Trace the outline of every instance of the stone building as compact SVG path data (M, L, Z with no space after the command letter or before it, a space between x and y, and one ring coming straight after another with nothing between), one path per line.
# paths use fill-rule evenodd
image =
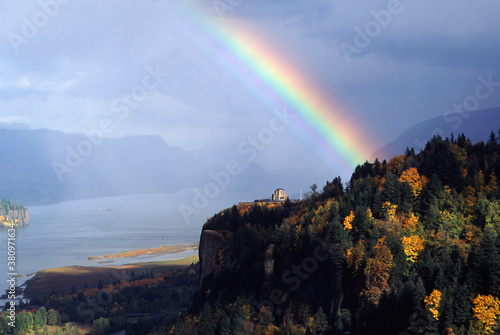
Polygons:
M275 202L279 202L286 201L288 198L288 196L283 189L279 188L278 189L277 188L272 196L272 201Z

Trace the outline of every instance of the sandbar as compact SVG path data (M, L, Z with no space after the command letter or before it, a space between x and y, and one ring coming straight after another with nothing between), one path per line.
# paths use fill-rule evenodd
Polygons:
M140 249L114 254L98 256L90 257L87 259L92 260L98 260L104 258L108 259L117 258L134 257L146 255L156 255L167 254L178 253L191 250L197 250L199 246L199 242L188 244L168 245L156 248Z

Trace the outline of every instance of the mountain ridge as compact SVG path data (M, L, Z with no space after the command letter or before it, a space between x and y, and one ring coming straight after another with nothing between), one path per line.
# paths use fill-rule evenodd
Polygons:
M7 157L0 162L0 196L25 204L43 204L75 199L138 193L168 192L199 184L201 176L198 162L190 157L180 148L168 146L159 136L134 136L119 138L108 138L76 134L68 134L63 132L45 129L32 130L26 129L0 129L0 143L4 143L0 148L0 157ZM192 171L190 177L178 171Z
M443 138L448 137L453 133L456 137L459 133L465 133L473 143L480 141L486 141L490 131L498 132L500 125L500 107L492 108L470 112L456 113L446 113L441 116L430 119L417 124L409 128L399 135L396 139L377 150L372 154L371 159L379 158L379 160L388 159L403 152L408 148L414 148L417 153L424 148L425 145L433 136L438 135Z

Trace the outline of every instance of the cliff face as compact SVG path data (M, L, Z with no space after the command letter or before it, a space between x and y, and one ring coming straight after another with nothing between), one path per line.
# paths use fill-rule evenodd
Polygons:
M21 226L28 225L30 220L29 213L27 208L21 205L15 204L9 201L5 200L1 200L0 205L0 224L5 226L13 223L17 226Z
M203 228L200 240L199 247L200 273L200 277L198 289L194 298L193 306L196 306L202 303L204 298L204 294L211 286L215 278L220 274L222 270L219 259L219 255L226 241L228 232L206 229L207 224L205 224Z
M200 273L199 285L192 306L192 312L199 312L206 302L213 303L231 304L240 297L247 297L251 305L258 309L264 305L284 310L293 302L310 303L315 310L320 307L333 318L343 299L343 273L340 266L333 266L330 257L330 244L326 242L293 245L292 241L276 244L275 240L285 233L276 233L276 226L293 212L297 212L303 205L298 203L287 208L285 204L273 207L254 205L249 208L237 207L223 211L207 221L202 230L199 247Z

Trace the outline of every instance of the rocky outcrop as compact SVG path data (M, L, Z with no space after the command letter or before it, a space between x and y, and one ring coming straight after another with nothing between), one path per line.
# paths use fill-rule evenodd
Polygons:
M21 226L28 225L30 219L28 210L26 207L19 205L3 200L0 206L0 224L7 225L13 223L17 226Z
M200 274L199 285L193 302L193 306L197 306L204 299L204 295L211 285L213 279L222 271L219 259L219 255L227 239L228 231L220 231L205 229L203 229L200 240L199 247Z
M274 244L271 244L266 251L264 261L264 273L265 277L261 292L260 300L263 301L269 298L274 287L275 279L275 269L274 248Z
M204 230L201 237L199 249L200 267L200 285L202 284L204 279L209 275L217 271L219 266L220 267L218 255L224 244L225 239L222 233L217 231L211 230Z
M7 218L14 221L18 220L18 224L21 225L28 225L30 217L29 218L29 213L27 209L23 207L22 209L9 210L7 214Z

